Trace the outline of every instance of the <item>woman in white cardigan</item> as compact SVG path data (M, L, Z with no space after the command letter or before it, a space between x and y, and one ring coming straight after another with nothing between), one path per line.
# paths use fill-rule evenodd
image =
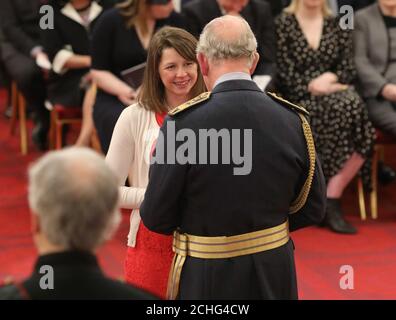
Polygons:
M125 277L127 282L144 289L162 298L166 295L167 280L173 255L171 247L172 243L172 237L154 233L148 230L141 222L139 208L143 200L146 187L148 183L148 174L151 154L164 118L168 111L202 93L205 89L202 76L199 71L195 53L197 41L191 34L179 28L165 27L155 34L150 43L144 79L137 103L126 108L120 116L114 130L106 160L117 175L119 180L121 197L121 207L133 210L130 219L130 231L128 237L128 248L125 266ZM129 187L123 185L129 174Z

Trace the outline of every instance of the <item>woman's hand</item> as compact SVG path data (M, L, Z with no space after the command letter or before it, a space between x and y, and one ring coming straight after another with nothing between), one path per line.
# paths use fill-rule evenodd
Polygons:
M338 81L338 77L333 73L329 72L326 72L315 78L308 84L308 90L312 95L317 96L326 95L339 91L344 90L349 86L336 82Z
M125 106L129 106L135 102L136 92L126 83L107 70L100 70L92 69L91 71L92 77L95 82L99 88L112 95L117 97Z
M137 95L136 96L136 92L131 88L128 88L130 89L124 91L117 95L118 99L126 106L128 106L134 103Z

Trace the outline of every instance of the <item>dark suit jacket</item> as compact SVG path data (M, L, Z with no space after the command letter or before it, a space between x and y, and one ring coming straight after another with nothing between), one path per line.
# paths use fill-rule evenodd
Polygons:
M378 4L376 3L357 12L355 16L355 28L353 33L354 39L355 61L360 87L360 92L367 98L376 98L380 93L383 87L388 81L385 74L389 61L389 36Z
M297 213L289 215L289 207L300 191L306 179L309 165L308 160L307 145L303 133L300 119L295 112L275 102L260 90L254 82L246 80L232 80L221 83L215 87L209 99L166 120L160 131L164 133L166 151L167 123L174 120L177 132L184 128L192 129L198 138L199 129L252 129L252 169L249 175L233 175L233 164L204 165L200 164L153 164L150 168L149 182L140 212L144 224L153 231L168 234L179 228L180 232L200 236L229 236L251 232L278 225L289 219L291 231L307 226L319 223L324 217L326 190L323 174L318 160L310 194L304 207ZM187 257L181 280L180 298L185 299L266 299L271 298L288 299L297 297L294 269L292 244L288 243L280 248L248 256L225 259L205 260ZM215 149L216 153L222 149Z
M257 39L258 45L258 52L260 55L260 60L256 70L255 74L268 74L273 75L275 72L276 48L275 31L274 22L271 11L271 7L266 1L258 0L250 0L247 6L242 10L240 14L249 24ZM197 37L198 37L207 23L216 18L222 15L220 8L216 0L195 0L186 4L182 10L187 26L187 30Z
M32 48L40 44L39 11L41 3L39 0L2 0L0 3L0 19L5 38L11 44L20 51L27 55L29 55Z
M17 285L9 285L0 289L0 299L30 299L34 300L93 299L123 299L132 300L153 299L153 296L141 290L115 280L106 277L102 272L94 255L86 252L72 251L64 252L40 256L35 265L33 273L28 279ZM40 274L41 266L51 266L53 269L53 289L47 289L43 290L40 286L40 280L45 276L51 275L44 268ZM49 284L48 280L44 279L44 283Z

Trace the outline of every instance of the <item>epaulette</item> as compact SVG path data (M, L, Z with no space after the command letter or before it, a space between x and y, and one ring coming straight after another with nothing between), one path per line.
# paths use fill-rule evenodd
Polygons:
M289 101L285 99L284 99L276 94L271 92L267 92L268 97L269 96L275 101L289 108L294 109L294 110L307 116L309 115L309 112L304 108L298 105L294 104Z
M210 98L211 92L205 92L188 101L182 104L175 108L171 111L168 114L172 116L193 106L199 103L208 99Z

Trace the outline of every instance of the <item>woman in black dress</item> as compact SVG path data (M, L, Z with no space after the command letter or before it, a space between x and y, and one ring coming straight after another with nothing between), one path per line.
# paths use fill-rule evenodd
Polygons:
M52 65L48 81L48 99L53 104L61 104L65 107L77 107L81 106L85 92L83 84L84 77L88 75L91 66L90 45L91 31L95 24L98 18L103 13L103 7L95 1L87 0L74 0L68 1L54 0L49 2L54 9L54 29L43 29L41 34L43 45Z
M350 32L340 28L338 20L332 17L325 1L321 0L294 0L276 20L277 38L277 60L278 74L277 89L287 99L306 108L310 113L310 122L314 134L317 151L322 163L324 172L327 182L327 194L328 200L326 216L324 223L334 231L341 233L355 233L356 229L343 219L340 204L340 199L345 188L361 168L372 149L374 138L374 129L369 121L365 105L351 84L355 79L356 73L353 61L352 41Z
M99 21L94 31L92 46L92 75L99 89L97 95L93 113L94 120L103 151L107 153L115 123L124 108L133 103L137 93L122 79L121 72L146 61L148 44L155 30L165 25L183 27L181 17L173 11L172 0L128 0L118 5L104 14Z
M48 2L54 10L54 28L50 29L41 29L41 36L44 49L47 54L51 64L47 84L47 93L49 102L53 105L59 104L65 107L81 107L84 105L93 105L93 98L84 100L85 95L90 79L89 73L91 65L90 44L90 40L92 33L92 29L100 16L106 8L106 4L102 2L90 0L72 0L68 1L58 0L52 0ZM90 139L90 132L86 135L82 129L77 144Z

